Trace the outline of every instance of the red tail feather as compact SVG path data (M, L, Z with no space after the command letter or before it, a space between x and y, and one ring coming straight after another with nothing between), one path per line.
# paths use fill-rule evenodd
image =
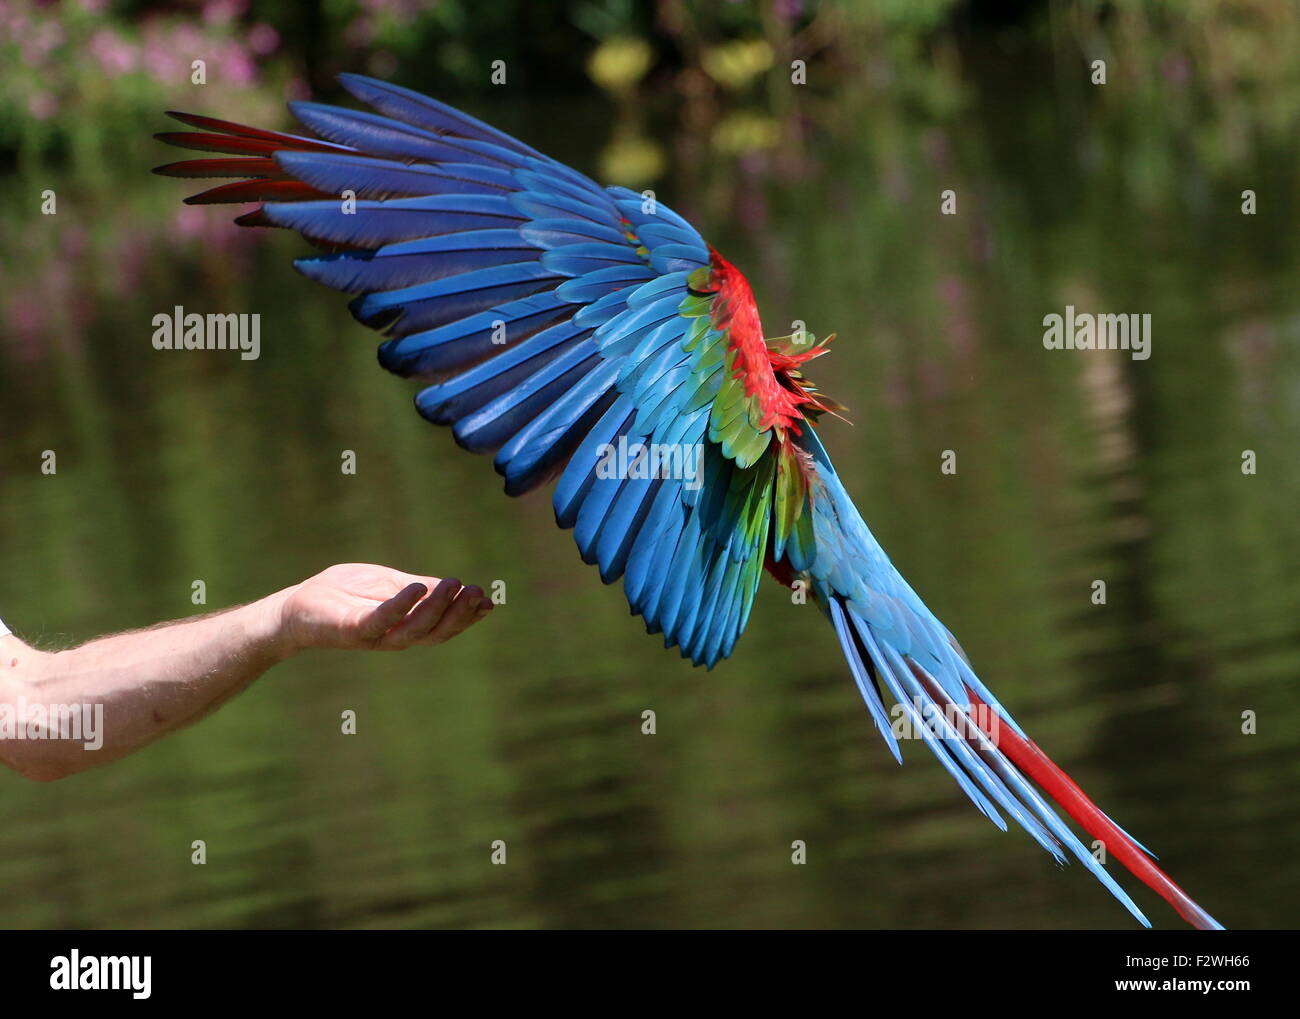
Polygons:
M967 692L971 705L983 709L975 711L976 720L989 738L995 740L999 750L1024 774L1035 782L1093 837L1102 841L1108 852L1131 872L1170 903L1185 921L1199 929L1220 929L1220 925L1167 876L1138 845L1100 810L1068 775L1053 762L1031 741L1020 735L1013 726L967 687ZM986 724L995 714L999 724L996 732Z

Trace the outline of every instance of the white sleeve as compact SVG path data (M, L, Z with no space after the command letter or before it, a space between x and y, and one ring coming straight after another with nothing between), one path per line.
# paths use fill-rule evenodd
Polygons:
M0 638L12 632L4 623L3 620L0 620Z

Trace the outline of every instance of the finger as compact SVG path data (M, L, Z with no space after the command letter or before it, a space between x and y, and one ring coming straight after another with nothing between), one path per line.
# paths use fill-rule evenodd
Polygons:
M481 609L483 601L488 601L489 608L491 603L483 597L483 591L475 585L464 587L438 624L420 643L425 644L438 644L446 641L462 632L488 610Z
M359 629L360 636L366 640L373 641L379 639L394 626L403 620L424 595L428 589L424 583L416 582L408 585L391 598L379 605L364 618Z
M380 647L384 649L403 649L427 635L443 618L454 598L461 589L460 582L454 578L446 578L438 583L426 599L422 602L404 619L383 635Z
M464 629L467 629L485 618L493 609L493 605L491 601L487 599L481 599L479 604L472 615L469 622Z

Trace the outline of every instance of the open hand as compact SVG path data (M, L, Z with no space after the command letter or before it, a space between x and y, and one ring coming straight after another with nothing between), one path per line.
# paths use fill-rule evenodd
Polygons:
M490 612L493 604L478 586L462 586L458 580L413 575L383 566L366 564L335 564L284 593L280 622L287 643L294 649L317 648L400 650L413 646L439 644L459 634Z

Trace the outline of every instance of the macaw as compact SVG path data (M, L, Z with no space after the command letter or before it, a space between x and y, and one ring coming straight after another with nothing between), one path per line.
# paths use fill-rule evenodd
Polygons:
M975 806L1005 831L1004 812L1061 864L1072 854L1145 926L1151 925L1131 898L1058 815L1050 799L1196 928L1219 929L1220 925L1159 869L1148 852L1105 815L1025 734L973 670L959 644L893 566L845 490L818 433L818 418L839 409L805 375L805 365L828 347L804 334L765 340L753 293L744 275L672 210L624 187L607 187L448 105L383 81L345 73L341 85L374 113L299 100L288 105L310 136L267 131L194 114L169 114L195 131L158 134L162 142L217 155L167 164L155 172L176 177L236 177L186 200L192 203L258 203L234 222L294 229L323 251L294 263L306 277L355 296L349 308L359 321L384 333L378 360L388 371L427 382L415 398L416 409L474 453L491 453L508 495L520 495L558 477L553 500L557 525L572 529L581 555L609 585L621 578L632 612L694 663L710 667L730 654L746 624L763 572L810 594L835 631L854 681L888 750L902 763L891 714L904 716ZM636 450L637 466L610 470L612 449ZM686 471L668 455L646 465L653 452L688 451Z

